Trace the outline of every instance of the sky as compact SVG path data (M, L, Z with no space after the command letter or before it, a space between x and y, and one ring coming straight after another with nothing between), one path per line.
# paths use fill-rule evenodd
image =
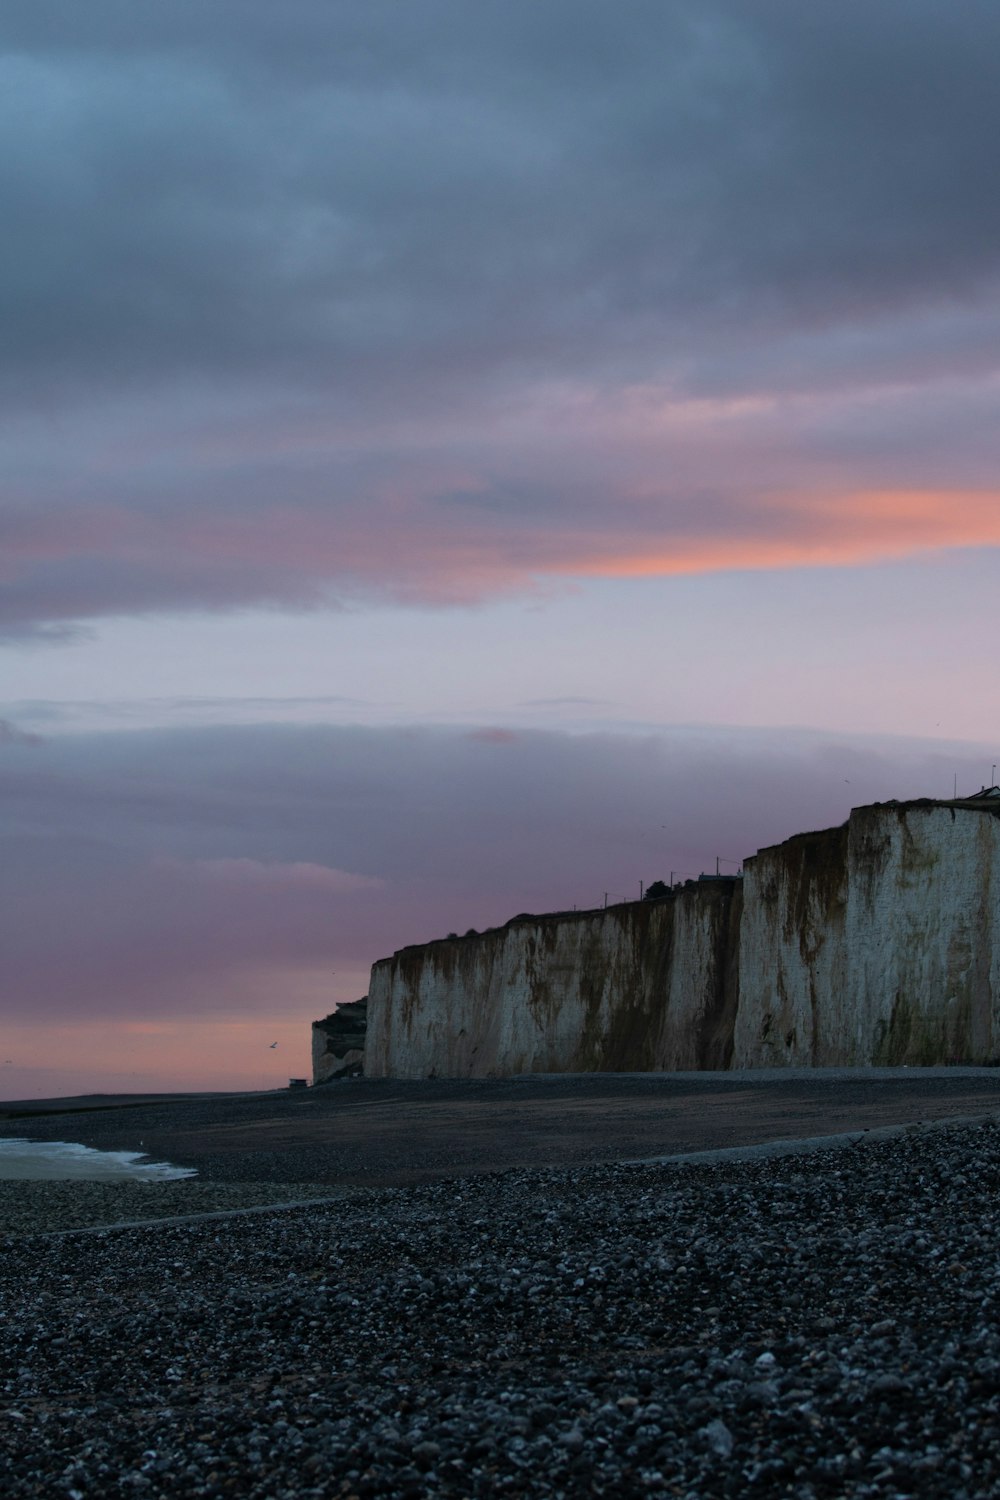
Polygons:
M639 896L640 883L710 871L872 800L971 792L997 778L1000 713L992 666L1000 559L1000 203L995 180L1000 12L992 0L815 0L421 0L177 0L155 7L118 0L5 0L0 28L0 1097L277 1086L309 1073L309 1022L365 992L370 963L401 946L535 912Z

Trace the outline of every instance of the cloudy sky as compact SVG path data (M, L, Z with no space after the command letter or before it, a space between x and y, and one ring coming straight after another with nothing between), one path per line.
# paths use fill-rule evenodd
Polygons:
M369 963L402 944L536 910L638 894L639 882L709 868L878 798L978 789L1000 757L1000 707L991 672L1000 554L1000 197L996 190L1000 11L992 0L751 0L288 0L5 2L0 26L0 889L0 1098L107 1088L263 1086L307 1071L308 1022L364 992Z

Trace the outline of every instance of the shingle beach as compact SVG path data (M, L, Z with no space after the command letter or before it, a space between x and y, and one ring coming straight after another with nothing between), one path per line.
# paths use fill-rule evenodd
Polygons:
M1000 1483L1000 1129L993 1123L922 1131L789 1157L494 1173L414 1187L348 1192L332 1203L146 1227L66 1233L66 1225L149 1210L246 1206L274 1185L2 1183L8 1234L0 1241L3 1314L0 1377L0 1470L5 1496L408 1496L435 1495L915 1497L995 1497Z

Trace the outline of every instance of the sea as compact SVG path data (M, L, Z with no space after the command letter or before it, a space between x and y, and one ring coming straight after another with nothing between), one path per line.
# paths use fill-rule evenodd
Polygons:
M14 1138L0 1138L0 1181L9 1180L167 1181L196 1176L196 1170L148 1160L145 1153L132 1151L101 1151L73 1142L40 1142Z

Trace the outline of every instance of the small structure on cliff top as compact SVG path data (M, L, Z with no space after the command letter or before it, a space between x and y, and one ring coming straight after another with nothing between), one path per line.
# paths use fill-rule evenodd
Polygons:
M661 899L588 911L517 917L501 928L403 949L373 965L363 1040L364 1071L368 1076L471 1077L533 1072L716 1069L793 1065L841 1066L996 1062L1000 1057L1000 790L992 787L968 799L879 804L855 809L842 827L798 835L745 861L743 878L689 883ZM314 1028L314 1082L333 1076L327 1056L346 1063L347 1052L328 1052L328 1040L357 1022L359 1003L341 1008Z

